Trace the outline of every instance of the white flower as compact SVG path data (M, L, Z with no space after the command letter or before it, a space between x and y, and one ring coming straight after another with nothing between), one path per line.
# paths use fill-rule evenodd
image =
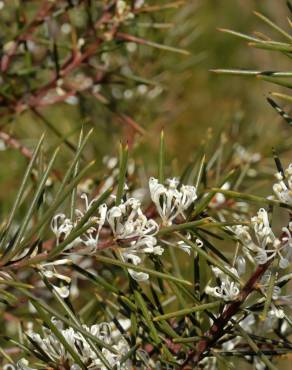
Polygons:
M274 327L278 325L279 323L279 319L283 319L285 315L283 310L282 309L277 307L272 303L271 305L271 309L269 310L266 318L264 322L263 323L263 330L268 331L274 331Z
M62 238L62 239L66 239L74 227L73 223L70 219L66 218L65 214L60 213L54 216L51 222L51 228L54 233L55 234L58 241Z
M246 262L244 257L242 256L238 256L236 259L236 261L237 271L239 275L243 275L245 273L246 269Z
M251 250L257 250L257 247L254 242L253 243L252 237L249 231L249 227L247 226L241 225L237 225L232 228L232 229L238 239L243 245L244 246Z
M261 158L261 155L258 153L252 153L242 146L240 144L236 143L234 147L235 153L234 158L235 156L235 162L240 164L243 163L249 164L258 162Z
M128 5L126 1L122 0L118 0L116 4L116 18L118 21L122 21L133 18L134 16L134 15L131 11L131 7Z
M257 216L252 217L251 221L256 239L256 243L254 242L247 226L238 225L232 229L245 248L243 250L248 257L254 259L259 264L264 264L277 256L279 257L279 267L284 269L288 267L292 254L292 238L291 233L292 223L290 223L288 228L286 227L282 228L283 235L280 239L275 236L270 226L267 212L263 208L258 211ZM249 252L253 252L257 255L251 256Z
M200 364L204 366L202 368L205 370L217 370L218 366L217 365L217 358L215 357L205 357L204 359L200 361Z
M71 262L70 260L66 259L60 259L62 260L57 260L52 262L44 263L37 265L37 267L40 273L41 274L45 277L50 280L52 279L56 280L61 283L60 286L55 284L51 282L52 285L54 289L62 298L66 298L69 296L70 292L69 287L71 282L71 278L65 275L59 273L56 268L57 267L64 265L66 265Z
M255 258L258 264L262 265L272 259L277 255L280 257L280 262L279 266L282 268L286 268L288 265L288 260L280 253L283 248L283 244L280 240L276 238L270 226L267 210L261 208L258 212L257 216L252 217L251 221L253 225L255 233L259 246L258 252Z
M251 221L254 228L255 234L257 238L260 245L260 246L264 247L269 243L273 242L275 239L274 233L273 233L269 222L268 215L265 209L262 208L258 210L257 216L251 217Z
M289 264L289 260L285 257L282 255L283 251L285 251L285 246L279 239L275 239L273 243L271 243L268 247L268 249L263 249L259 251L255 258L255 259L258 263L259 264L264 264L278 255L279 259L280 259L279 263L279 267L283 269L287 268Z
M133 279L139 282L143 282L148 280L149 278L149 274L143 272L139 272L132 269L128 269L129 274L130 274Z
M23 359L20 359L17 363L16 369L19 370L37 370L37 369L29 367L28 365L29 365L28 361L26 359L22 358ZM13 370L15 369L14 366L11 365L11 368L6 367L4 366L3 370Z
M278 181L278 182L273 185L273 190L278 199L282 202L287 204L292 205L292 162L285 171L284 173L285 177L283 177L283 176L280 172L276 173L276 177Z
M221 206L226 202L226 198L224 194L219 192L217 193L216 193L209 204L209 207L212 208L216 208ZM230 188L230 184L228 181L221 186L222 191L223 190L229 190Z
M107 219L116 240L116 241L122 245L120 249L121 255L124 260L138 266L142 261L144 254L150 254L162 255L164 249L157 245L157 240L154 236L157 232L159 228L157 223L153 220L146 217L141 210L141 204L139 200L135 198L129 198L127 201L117 206L112 207L108 212ZM128 271L133 278L138 281L146 281L149 277L147 273L134 271L133 269L129 269Z
M185 218L184 213L197 198L196 189L194 186L187 185L183 185L178 189L179 182L176 178L168 179L167 182L167 187L159 183L158 180L152 177L149 181L149 186L151 198L155 205L159 214L162 219L164 225L170 225L175 219L178 215L180 215Z
M83 244L87 249L87 253L93 253L96 251L99 238L100 232L106 220L107 208L107 204L101 204L98 208L97 212L99 216L91 216L87 222L90 223L95 223L95 225L89 228L85 233L78 237L72 242L68 244L65 249L66 250L70 249L79 244ZM75 227L77 227L79 223L90 209L97 199L93 199L90 203L86 194L85 193L80 196L85 202L85 208L84 212L79 209L75 209L76 218L74 221L66 217L66 215L61 213L54 216L51 222L51 228L56 236L58 244L67 238Z
M218 268L216 267L212 267L212 270L216 278L220 280L221 285L216 287L207 286L205 289L206 294L208 294L218 298L222 298L225 301L231 301L235 299L238 295L240 291L239 288L239 284L231 280L232 279ZM235 268L230 267L228 266L224 266L227 268L236 276L239 276L238 273Z
M140 207L141 205L140 201L134 198L129 198L126 202L121 204L122 205L112 207L108 212L107 219L115 237L117 240L121 240L139 238L146 236L151 236L155 235L159 228L156 222L152 219L148 219L143 213Z
M267 271L266 271L260 280L259 285L260 289L266 294L267 294L271 277L271 271L269 270ZM275 285L274 285L273 289L272 298L273 300L277 300L280 297L281 293L281 289L279 286Z
M64 298L68 298L70 293L70 291L68 287L69 286L63 286L59 287L57 286L53 286L56 291L60 296L60 297Z

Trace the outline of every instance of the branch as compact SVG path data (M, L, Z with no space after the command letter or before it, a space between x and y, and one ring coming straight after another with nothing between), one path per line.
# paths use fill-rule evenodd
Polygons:
M180 369L182 370L185 369L189 362L193 361L192 366L193 369L200 361L202 359L205 352L211 349L212 346L225 334L224 329L232 317L238 313L242 304L243 304L249 295L255 288L257 283L263 275L267 270L272 262L272 259L266 263L257 267L257 269L246 283L242 289L236 301L232 302L224 309L219 318L215 321L211 327L204 335L202 340L200 340L197 346L197 350L191 351L187 358L184 362Z
M6 145L14 149L18 149L25 158L31 159L32 157L32 152L27 148L20 143L17 139L2 131L0 131L0 137Z

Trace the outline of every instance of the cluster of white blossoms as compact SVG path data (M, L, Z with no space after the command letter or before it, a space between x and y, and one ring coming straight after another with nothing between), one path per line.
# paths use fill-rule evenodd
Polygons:
M276 173L275 175L278 181L273 186L273 190L277 198L282 202L287 204L292 205L292 162L284 172L284 176L281 172Z
M255 240L253 239L248 226L239 225L233 228L233 230L243 246L243 252L247 255L250 260L255 260L259 265L264 264L277 256L279 259L279 267L284 269L288 267L292 254L292 235L291 237L292 226L291 221L288 226L282 228L282 234L281 238L277 238L274 234L270 226L268 215L265 209L261 208L258 212L257 215L251 218L251 224L254 230Z
M235 299L238 295L240 291L239 286L240 288L239 284L233 281L230 276L229 276L217 267L212 267L212 270L216 278L216 279L220 280L220 286L212 287L208 285L205 289L206 294L219 298L223 299L225 301L231 301ZM239 277L239 275L237 269L233 268L234 267L225 266L228 270L236 276Z
M197 192L195 187L190 185L181 185L178 190L179 183L178 179L174 178L166 180L166 186L162 184L155 178L151 177L149 181L149 186L151 198L154 203L161 218L164 226L171 225L172 223L179 215L185 218L185 214L184 213L197 198Z
M157 245L157 240L154 235L158 232L159 228L158 224L152 219L147 219L141 209L141 202L134 198L130 198L118 206L112 207L108 212L107 219L114 235L115 240L123 246L120 250L122 256L125 261L138 265L142 262L142 256L149 253L159 255L163 253L164 249ZM139 272L129 269L130 274L136 281L143 281L148 279L149 275L143 272Z
M280 277L278 276L278 272L276 272L275 281L275 285L273 286L272 299L271 307L269 311L268 315L270 319L270 324L271 324L269 329L272 329L276 319L282 319L285 315L282 306L291 306L292 302L292 294L283 295L281 284L285 283L291 278L291 274L286 274ZM271 270L267 270L261 279L258 285L262 292L267 296L270 283L271 276L272 274Z
M83 246L82 252L90 254L97 252L101 229L105 226L110 227L116 243L120 248L120 254L123 260L137 266L141 264L145 255L150 254L161 255L164 250L161 246L157 245L157 240L155 236L159 230L159 225L152 219L148 219L141 209L141 201L136 198L132 197L118 205L109 207L105 204L100 205L97 210L99 216L91 216L86 222L93 224L87 231L67 245L65 249L67 251L79 245ZM163 226L170 225L179 216L185 218L185 212L197 198L196 189L194 186L186 185L182 185L178 189L179 181L175 178L167 180L167 186L160 184L156 178L150 178L149 183L151 198L154 203L161 218ZM89 202L86 194L82 194L81 197L85 202L84 212L76 208L74 221L61 212L53 217L51 224L51 228L56 236L57 244L63 242L80 223L97 200L95 199ZM130 274L136 281L144 281L149 278L148 274L129 269ZM67 293L62 286L62 297ZM53 274L50 269L47 274Z
M241 242L244 255L239 255L236 260L236 268L224 266L237 277L245 273L246 257L252 262L262 265L277 257L279 260L279 267L283 269L287 268L292 257L292 222L289 223L288 227L283 227L281 237L277 239L271 228L266 210L262 208L258 211L257 215L251 218L251 227L242 225L238 225L232 228L238 239ZM216 267L211 267L216 279L220 280L220 285L215 287L207 286L205 290L206 293L215 297L223 299L225 301L230 301L235 300L239 292L239 284L233 280L220 269ZM272 299L277 300L281 299L284 303L292 300L287 296L280 297L281 289L275 285ZM267 277L270 273L269 269L262 279L260 284L261 290L265 293L268 286ZM271 315L274 312L277 317L280 317L282 311L276 308L276 306L272 305ZM254 237L252 236L251 229L253 229Z
M89 327L85 325L81 326L92 335L105 343L113 349L113 352L106 348L101 349L102 354L112 368L116 366L117 369L124 370L131 368L131 364L128 360L121 364L122 357L126 355L130 349L128 343L122 335L115 330L113 332L111 323L101 323ZM106 370L107 368L100 359L84 335L70 327L65 329L61 322L53 318L52 321L66 341L79 356L80 360L85 364L87 369L94 370ZM32 341L41 349L52 362L60 365L65 363L69 365L71 370L81 370L80 366L76 364L72 356L49 328L42 327L43 336L29 329L27 334ZM19 364L19 369L24 369L24 363ZM130 326L126 323L125 330ZM25 369L35 370L26 366ZM125 322L119 323L123 326Z
M98 199L93 199L90 203L85 193L80 196L85 202L85 211L83 212L77 208L75 211L76 218L73 220L69 218L64 214L60 213L54 216L51 222L51 228L55 235L56 235L57 243L58 244L68 237L72 231L82 220L84 216L90 209L94 203ZM89 218L88 223L94 223L96 226L91 227L81 236L75 239L66 247L66 250L70 249L77 245L85 245L88 253L93 253L96 251L97 245L99 238L100 232L106 220L107 206L106 204L101 204L98 208L98 216L93 216Z

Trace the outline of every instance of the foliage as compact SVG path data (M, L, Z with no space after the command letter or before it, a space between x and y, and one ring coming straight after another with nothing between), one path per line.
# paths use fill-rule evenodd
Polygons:
M180 138L170 137L168 130L159 130L159 143L151 140L147 127L139 124L131 115L149 109L149 116L154 116L160 100L145 102L145 107L134 109L140 98L127 99L129 93L143 88L146 94L159 91L164 71L184 70L184 65L175 67L177 51L181 59L187 52L179 44L191 45L183 39L190 28L189 19L193 4L133 1L63 1L41 2L27 1L22 8L18 2L5 4L2 16L7 18L1 31L5 41L1 62L3 82L1 91L3 122L10 124L28 111L42 120L48 129L30 149L3 128L1 136L7 146L15 150L26 160L26 169L18 179L10 210L3 212L0 231L0 321L2 329L0 336L0 364L3 369L48 369L69 370L92 369L232 369L238 367L260 369L283 369L284 359L292 353L291 330L292 190L292 165L285 165L291 144L285 127L273 149L266 133L253 124L245 132L236 119L222 131L209 129L191 157L178 164L171 160L170 140L180 142ZM107 155L101 160L94 145L103 131L90 128L97 118L108 121L109 129L117 116L125 123L127 141L122 139L117 152L107 143ZM79 108L85 121L65 133L43 113L44 103L52 109L65 103ZM162 77L154 80L131 72L131 50L142 47L135 64L140 72L152 60L148 70ZM97 117L89 102L93 94L102 114ZM180 21L176 31L169 31L168 16ZM291 37L266 18L258 16L285 37ZM161 42L155 32L168 29ZM271 47L275 41L261 41L254 43ZM160 52L172 52L163 63ZM148 156L145 146L156 149ZM45 52L35 60L39 48ZM118 98L117 85L124 98ZM57 142L52 139L53 132L58 136ZM190 66L198 62L191 58Z

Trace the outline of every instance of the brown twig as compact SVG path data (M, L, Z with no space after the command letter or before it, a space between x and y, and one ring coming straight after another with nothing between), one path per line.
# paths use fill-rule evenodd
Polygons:
M6 72L10 66L11 58L15 53L20 42L25 41L35 30L37 26L38 26L45 21L48 16L48 15L54 8L57 2L52 2L44 1L42 5L38 11L37 12L34 18L25 28L24 32L20 34L15 38L13 47L12 48L9 53L4 55L2 58L0 63L2 72Z
M32 152L18 141L17 139L6 133L2 131L0 131L0 137L6 145L12 148L19 150L23 156L29 159L33 158L32 157Z

